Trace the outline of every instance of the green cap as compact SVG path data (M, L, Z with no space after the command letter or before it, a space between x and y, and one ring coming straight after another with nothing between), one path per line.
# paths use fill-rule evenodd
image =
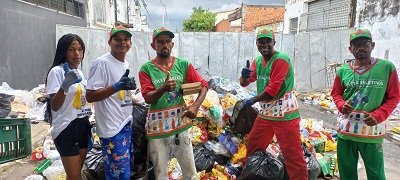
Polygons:
M123 32L125 33L130 37L132 37L132 35L130 31L125 27L120 25L120 26L113 27L110 31L110 40L111 38L111 37L115 35L115 34L119 32Z
M167 29L163 27L156 29L153 31L152 39L154 42L154 39L158 36L162 34L164 34L168 35L171 39L174 38L174 34L170 31Z
M367 38L372 40L372 36L371 32L367 29L357 29L351 33L350 36L350 42L354 40L355 39L360 38L362 37Z
M257 39L263 38L265 37L269 38L273 40L275 40L275 35L272 29L273 28L263 28L259 30L257 34Z

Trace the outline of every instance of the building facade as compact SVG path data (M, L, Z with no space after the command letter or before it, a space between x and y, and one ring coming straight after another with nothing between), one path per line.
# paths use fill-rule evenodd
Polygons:
M216 31L219 32L256 32L259 28L266 27L270 27L276 32L280 32L283 30L284 6L256 5L248 5L242 3L242 6L231 11L217 12Z
M113 27L116 23L118 24L122 24L127 27L132 31L150 31L146 21L146 17L141 15L141 8L139 0L87 0L88 8L88 27L101 28L109 28Z

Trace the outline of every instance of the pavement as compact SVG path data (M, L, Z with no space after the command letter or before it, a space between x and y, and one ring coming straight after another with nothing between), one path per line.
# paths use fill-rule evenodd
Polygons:
M400 119L391 117L387 122L387 136L383 144L386 177L388 180L395 179L400 179L400 171L396 168L400 163L400 143L400 135L390 131L394 127L400 127ZM34 169L39 165L41 161L32 161L30 155L29 157L6 163L0 165L0 180L22 180L31 175ZM299 103L302 118L315 118L323 121L326 128L335 129L336 119L334 110L321 107L314 105L310 105ZM38 124L31 124L32 150L42 145L46 136L49 135L49 124L40 120ZM367 180L365 169L361 157L359 163L363 165L358 169L359 180ZM338 176L331 179L340 179ZM317 179L323 179L322 177Z
M400 172L397 168L400 163L400 159L397 157L400 157L400 139L396 139L398 135L390 130L394 127L400 127L400 121L399 117L392 116L387 119L387 132L386 137L383 143L384 160L385 168L386 179L391 180L400 180ZM318 105L311 105L300 103L298 103L300 107L300 111L302 118L314 118L318 120L322 120L324 128L332 129L336 129L336 109L332 109L321 107ZM359 161L361 165L358 170L358 180L367 180L365 168L362 158L360 156ZM340 179L339 177L335 176L333 179L335 180ZM317 178L320 180L325 178ZM395 138L391 138L394 136Z
M34 169L39 165L41 161L33 161L31 160L31 156L29 155L28 157L17 160L2 164L0 164L0 180L22 180L31 175ZM32 150L43 145L43 144L45 137L49 135L49 131L50 127L49 123L47 123L43 121L39 121L39 123L37 124L31 124L31 134Z

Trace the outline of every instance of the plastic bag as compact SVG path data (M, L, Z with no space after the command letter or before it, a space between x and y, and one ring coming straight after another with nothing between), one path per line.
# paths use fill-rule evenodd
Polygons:
M284 160L284 158L282 154L280 153L278 156L278 158L282 163L284 167L284 174L282 180L289 180L290 179L288 174ZM309 179L311 179L310 177Z
M310 180L318 179L317 178L320 172L321 171L320 166L316 158L312 153L305 143L302 143L302 146L304 154L305 159L307 164L308 170L308 175Z
M232 128L233 131L238 132L245 134L248 134L251 130L255 120L258 115L258 112L251 106L241 109L236 108L244 101L238 101L237 105L235 105L235 108L234 108L232 117L230 117L230 121Z
M212 169L215 162L215 158L210 150L206 148L203 146L199 147L195 147L194 152L194 157L196 169L198 171L206 170L206 172L210 172Z
M225 156L221 154L218 154L213 151L212 150L213 157L214 155L215 160L218 164L223 165L227 164L228 160L229 160L228 157Z
M43 176L39 175L31 175L27 177L23 180L43 180L44 179Z
M317 163L321 169L322 173L325 179L326 178L332 178L334 175L336 163L334 156L330 154L322 154L318 153L316 159L317 159Z
M146 130L145 126L147 119L148 107L138 104L133 104L133 110L132 115L133 119L132 128L132 141L134 149L135 158L133 159L135 160L134 164L139 164L147 161L147 144L148 142L146 138Z
M231 80L217 76L212 76L210 80L208 81L209 89L211 89L215 91L219 94L225 94L230 93L234 95L238 93L237 92L234 87L235 86L229 85Z
M239 178L239 180L251 180L255 179L260 180L280 180L283 178L284 172L284 167L282 162L276 157L272 155L264 150L258 150L254 152L247 158L247 159L245 167Z
M61 160L56 160L48 167L43 171L43 175L49 180L56 180L58 176L59 176L66 172L65 171Z
M95 142L92 149L88 152L86 157L85 162L86 165L88 170L94 171L96 174L101 176L102 174L104 177L104 162L101 149L101 144L100 146L99 141L95 141Z
M214 143L210 141L208 141L207 144L211 146L210 147L209 149L213 151L213 153L218 155L222 155L229 158L232 156L230 152L225 147L223 143L219 141L219 142Z
M8 116L8 115L11 111L11 104L14 100L15 96L13 95L8 94L4 93L0 93L0 118L4 118Z

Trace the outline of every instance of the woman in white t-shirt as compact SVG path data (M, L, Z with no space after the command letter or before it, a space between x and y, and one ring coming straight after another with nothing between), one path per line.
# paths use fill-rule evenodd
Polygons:
M51 99L50 102L52 117L52 127L51 134L58 152L59 152L68 179L81 179L81 170L88 151L89 141L91 135L90 132L91 126L89 122L89 117L91 114L91 106L87 103L85 95L86 93L86 80L83 74L78 68L84 57L85 46L81 38L75 34L66 34L59 39L53 64L48 73L46 83L46 96Z

